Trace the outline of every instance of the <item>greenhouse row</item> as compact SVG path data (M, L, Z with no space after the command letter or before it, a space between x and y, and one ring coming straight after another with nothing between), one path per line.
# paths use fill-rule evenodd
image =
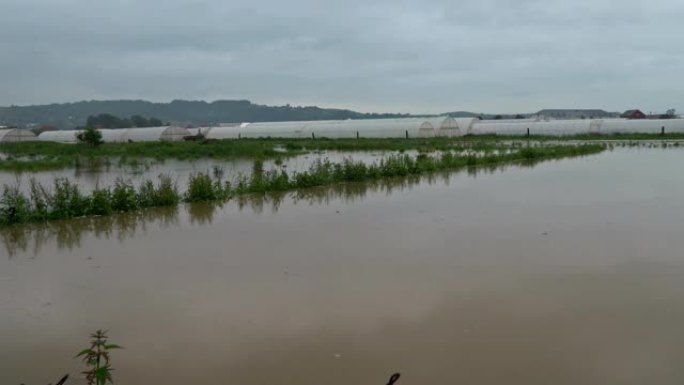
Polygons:
M142 128L108 129L100 129L104 142L116 143L162 141L179 141L189 137L202 137L212 140L251 138L397 138L454 137L466 135L536 135L559 136L586 134L643 133L684 133L684 119L641 119L635 120L617 119L565 120L481 120L474 118L435 117L431 118L376 119L368 120L308 121L247 123L189 129L171 126ZM35 140L68 143L76 143L79 130L60 130L43 132L37 138L30 130L20 129L1 129L0 134L0 142L14 142Z
M391 138L443 136L461 136L470 128L475 119L456 119L455 118L413 118L391 119L357 120L323 121L253 123L224 127L207 127L199 130L207 139L227 139L273 137L302 138Z
M116 129L100 129L103 141L109 143L168 141L179 141L192 134L187 129L179 127L167 126L161 127L134 128ZM59 130L55 131L47 131L42 133L38 136L38 140L65 143L76 143L79 130Z
M364 120L253 123L224 127L205 127L197 131L209 139L229 139L271 137L292 138L381 138L452 137L456 136L493 134L500 135L535 135L562 136L584 134L647 133L675 132L684 133L684 119L650 120L607 119L579 120L532 120L528 119L500 121L496 120L481 120L474 118L459 118L442 117L425 119L417 118Z

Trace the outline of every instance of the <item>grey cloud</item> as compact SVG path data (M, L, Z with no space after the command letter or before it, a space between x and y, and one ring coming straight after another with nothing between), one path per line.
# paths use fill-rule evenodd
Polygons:
M169 0L163 1L5 0L0 7L0 104L27 104L100 98L191 99L246 98L262 103L298 103L348 107L366 111L436 112L460 109L509 112L530 111L546 107L596 107L619 110L635 106L651 111L684 106L678 81L684 62L684 49L679 42L684 5L675 0L632 1L586 0L529 0L319 1Z

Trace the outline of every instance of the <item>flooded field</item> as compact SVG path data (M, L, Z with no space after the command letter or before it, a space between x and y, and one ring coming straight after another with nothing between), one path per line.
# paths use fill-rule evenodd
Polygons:
M97 187L113 186L118 179L132 182L136 185L146 180L155 180L160 174L171 175L179 186L185 186L191 174L199 172L211 172L216 168L220 168L229 180L233 180L239 175L250 176L253 170L254 160L237 160L203 159L191 161L169 159L165 160L158 160L147 158L123 160L113 158L106 161L100 160L97 165L89 165L85 164L81 167L37 172L20 172L0 170L0 184L17 185L24 191L28 190L31 177L46 186L51 186L55 178L67 178L79 184L83 191L90 191ZM357 152L317 151L311 153L278 159L268 159L262 161L264 170L284 170L289 173L302 172L307 170L314 162L328 160L336 164L346 159L351 159L368 163L376 162L389 156L400 154L394 151ZM416 156L417 152L412 150L404 153L412 156Z
M113 341L126 348L113 354L115 383L129 385L250 384L385 384L391 373L402 372L399 384L681 384L684 378L681 359L684 355L684 238L681 234L684 200L683 148L622 148L583 158L545 162L530 168L511 166L491 172L441 174L425 177L315 189L215 205L187 205L138 213L16 227L0 231L0 384L43 385L83 369L72 357L87 344L88 334L98 328L107 329Z

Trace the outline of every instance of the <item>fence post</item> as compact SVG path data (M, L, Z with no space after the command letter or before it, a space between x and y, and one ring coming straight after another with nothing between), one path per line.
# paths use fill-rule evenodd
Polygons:
M408 130L406 130L405 133L406 139L410 138L409 137Z
M661 135L665 135L665 126L662 126L661 129Z
M530 130L531 129L527 128L526 136L529 137L530 135Z
M313 131L312 133L311 136L312 134L312 139L315 139L315 135Z
M356 134L356 138L359 139L359 131L357 131Z

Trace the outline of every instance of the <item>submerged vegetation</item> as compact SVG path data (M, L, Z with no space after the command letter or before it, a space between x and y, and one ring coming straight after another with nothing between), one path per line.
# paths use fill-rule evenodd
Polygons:
M152 207L172 206L181 202L224 201L232 197L261 193L276 192L348 182L357 182L425 174L441 171L449 171L469 167L488 166L518 162L531 163L547 159L554 159L598 153L605 148L601 145L595 145L527 147L508 152L488 152L481 156L446 151L434 156L421 154L414 157L404 154L391 156L372 164L346 159L338 164L325 160L317 160L308 171L290 174L282 170L263 171L263 162L255 161L251 176L240 175L232 182L223 179L223 171L217 167L212 173L199 172L191 175L185 193L180 193L170 176L161 175L157 183L148 180L136 186L119 178L113 187L96 188L90 193L83 193L76 184L64 178L57 178L51 190L32 180L27 194L15 186L4 185L0 201L0 226L24 223L126 212Z
M282 147L280 142L273 140L237 140L231 141L184 142L167 142L105 143L96 147L80 144L70 144L46 142L31 142L9 143L0 144L0 152L6 156L0 159L0 169L22 171L32 171L75 167L81 164L91 164L115 158L130 160L135 159L150 158L159 160L170 159L190 160L205 158L226 159L251 158L274 158L285 155L295 155L299 153L298 146L291 148Z
M85 194L80 190L78 185L65 178L59 178L55 180L51 190L34 180L30 181L28 195L15 186L4 185L0 201L0 225L73 218L86 216L109 215L115 212L126 212L151 207L158 207L174 205L180 201L180 195L175 184L169 176L161 175L157 184L149 180L145 181L137 188L130 183L121 179L117 180L113 187L101 188L96 188L89 194Z
M206 158L227 160L234 159L275 159L315 151L327 150L350 151L370 151L374 150L397 151L417 150L422 151L443 151L468 148L482 149L499 147L505 142L587 141L634 140L684 140L684 134L635 134L587 135L560 137L534 136L527 138L519 136L484 135L445 138L377 139L366 138L354 139L251 139L172 142L105 143L98 146L89 146L85 144L69 144L45 142L0 143L0 169L18 171L32 171L73 167L110 162L112 158L127 159L141 159L145 158L160 160L168 159L191 160Z

